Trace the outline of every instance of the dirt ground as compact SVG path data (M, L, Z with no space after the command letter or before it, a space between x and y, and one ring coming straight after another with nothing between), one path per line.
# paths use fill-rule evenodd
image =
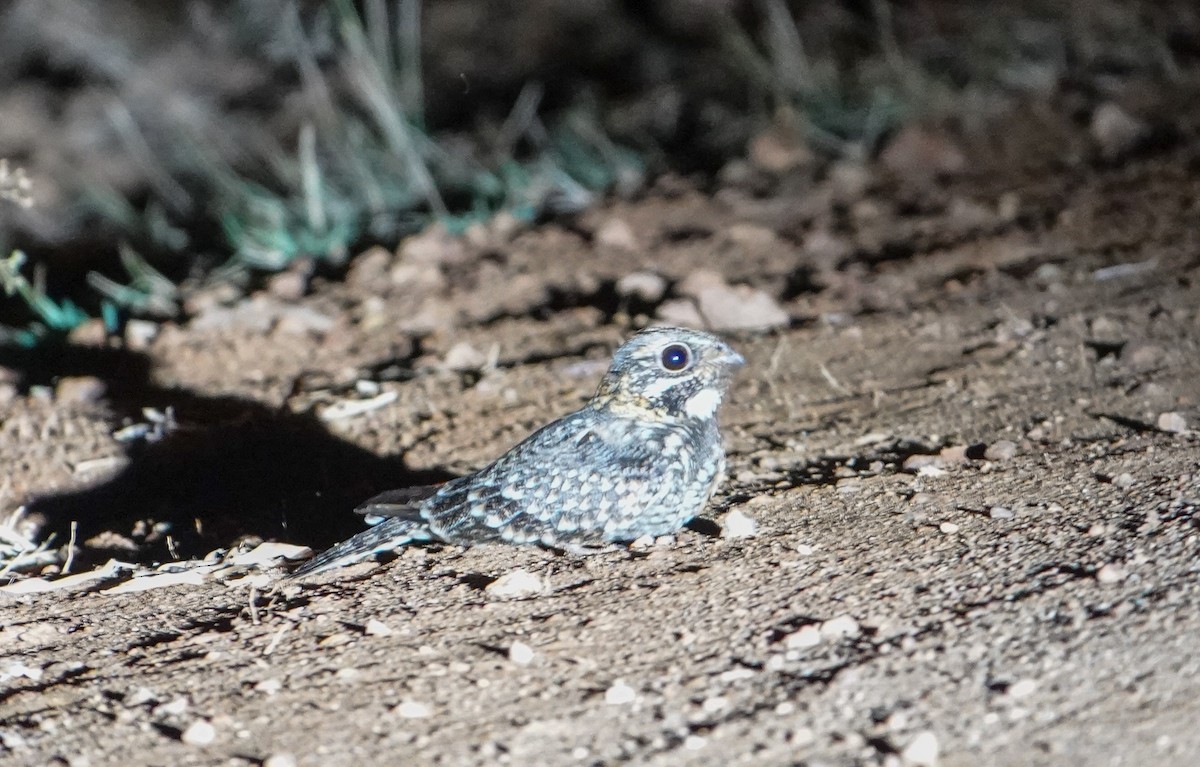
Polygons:
M120 343L86 334L52 356L8 356L0 441L6 511L21 505L61 546L76 522L75 573L115 559L143 563L242 551L263 538L321 548L359 528L349 509L375 491L469 471L588 396L619 340L656 315L677 316L703 279L759 289L791 319L773 332L728 334L749 361L722 412L731 476L703 520L658 545L584 558L528 548L429 546L300 583L244 566L209 567L181 586L107 594L129 576L31 595L0 590L0 752L6 765L696 764L1193 765L1200 754L1200 529L1200 147L1191 131L1118 161L1099 162L1073 123L1028 118L1030 147L970 147L970 169L945 183L848 168L765 198L731 185L710 193L667 179L642 201L612 204L572 222L521 229L503 221L457 242L430 232L400 249L360 256L343 282L290 273L254 296L202 296L191 323ZM733 509L758 523L754 537L722 536L721 520ZM171 409L175 423L119 443L148 419L142 408ZM617 280L643 269L666 279L633 296ZM509 594L515 573L536 578Z

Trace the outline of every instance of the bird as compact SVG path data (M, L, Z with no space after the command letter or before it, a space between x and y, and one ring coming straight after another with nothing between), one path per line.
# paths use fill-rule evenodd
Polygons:
M293 572L293 576L313 574L350 564L413 543L442 542L467 546L484 543L533 544L581 555L606 550L619 543L671 534L701 512L724 476L725 456L716 414L737 371L745 364L744 357L715 335L692 329L659 326L639 331L618 348L594 395L581 408L545 425L482 469L439 485L402 488L372 497L354 511L380 522L323 552Z

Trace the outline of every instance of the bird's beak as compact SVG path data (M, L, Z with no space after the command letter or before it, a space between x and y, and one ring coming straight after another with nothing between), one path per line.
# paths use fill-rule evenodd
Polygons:
M720 364L735 369L741 368L746 362L745 358L740 353L728 347L723 355L714 361Z

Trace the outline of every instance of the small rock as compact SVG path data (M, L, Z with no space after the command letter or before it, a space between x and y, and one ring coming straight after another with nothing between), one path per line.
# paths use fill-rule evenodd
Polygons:
M376 619L369 619L365 625L364 630L365 634L371 636L379 636L384 637L393 635L395 632L386 624Z
M935 734L931 731L922 731L916 735L912 741L902 750L901 757L904 763L913 767L936 767L939 756L939 743Z
M997 505L989 508L988 514L990 519L1012 519L1015 515L1013 511L1006 507Z
M721 537L729 539L752 537L757 533L757 521L746 514L739 508L735 508L727 513L723 518L721 524Z
M945 134L916 124L912 124L900 130L879 155L879 161L888 171L911 183L926 184L939 177L957 174L966 169L968 160L962 150Z
M148 349L158 335L160 330L159 323L138 319L131 319L126 322L125 329L125 346L132 351L144 351Z
M1021 679L1010 685L1006 691L1008 696L1015 699L1025 698L1034 693L1038 686L1036 681L1031 679Z
M633 688L621 680L616 680L605 693L605 700L608 705L625 705L631 703L636 700L637 694Z
M857 620L848 615L842 615L830 619L822 623L819 630L823 639L855 638L861 634L861 627Z
M901 465L903 471L915 473L927 467L935 466L940 467L943 462L941 455L913 454L906 457Z
M502 599L516 599L534 596L544 593L548 590L548 585L540 576L522 569L518 569L501 576L484 588L491 596Z
M107 327L103 319L88 319L71 330L68 335L68 340L72 345L81 346L103 346L107 342L108 334Z
M1015 442L1008 440L999 440L987 446L984 452L984 459L990 461L1005 461L1010 460L1017 455L1018 447Z
M968 453L969 447L964 445L949 446L941 450L939 455L942 460L942 465L950 465L963 464L968 461Z
M665 294L667 289L667 281L659 275L649 271L640 271L628 274L620 278L616 284L616 290L619 296L626 298L635 298L647 303L658 303Z
M481 370L487 365L489 357L466 342L460 342L453 345L445 354L443 360L443 366L450 370L462 372Z
M297 767L298 762L295 756L286 752L280 752L269 756L262 762L262 767Z
M1157 427L1162 431L1172 433L1185 433L1188 429L1187 421L1181 413L1172 411L1162 413L1158 416L1157 423Z
M810 164L814 159L814 154L808 146L802 130L795 120L782 113L770 126L752 138L748 146L748 157L753 166L762 171L774 175L781 175Z
M428 718L432 713L431 708L426 704L410 700L407 700L397 705L392 711L402 718L412 719Z
M838 202L844 204L855 202L865 195L871 184L871 173L861 162L849 160L843 160L834 163L828 170L828 179L834 199Z
M636 252L639 248L639 243L632 229L624 219L614 217L607 220L596 230L594 237L596 244L601 247L629 252Z
M466 260L467 254L465 243L459 238L451 234L443 224L435 223L420 233L403 240L399 250L402 259L416 263L433 264L457 264Z
M286 302L298 301L307 293L310 279L314 271L314 262L309 258L294 260L285 271L276 274L269 278L266 285L267 291L276 297Z
M694 734L690 734L685 739L683 745L685 750L696 751L703 749L707 744L707 739L702 736Z
M1121 566L1110 563L1102 566L1098 569L1095 576L1098 583L1107 585L1122 582L1127 576L1126 571Z
M186 712L190 704L187 698L183 696L179 696L170 701L154 707L152 714L157 717L170 716L178 716Z
M1100 151L1101 157L1107 160L1115 160L1136 149L1147 137L1150 131L1145 123L1133 117L1115 103L1107 102L1098 107L1093 114L1090 126L1090 132Z
M508 656L510 661L516 665L525 666L529 665L535 659L535 652L528 644L518 641L514 641L509 649Z
M812 745L816 740L816 736L815 732L811 727L805 726L801 726L793 730L788 739L789 745L795 748L803 748Z
M699 311L710 329L718 331L763 330L787 326L790 322L790 317L768 293L745 286L709 287L700 291L697 300Z
M181 739L185 744L196 746L207 746L214 742L216 738L216 729L211 723L203 719L197 719L182 732Z
M1126 489L1134 485L1135 484L1135 480L1132 474L1127 472L1123 472L1112 479L1112 484L1119 488Z
M377 288L385 283L385 276L393 257L392 251L380 246L375 246L360 254L353 259L346 274L345 281L357 287Z
M61 404L90 404L101 400L107 392L107 387L104 381L94 376L69 376L58 379L55 389L55 400Z
M269 695L273 695L279 692L283 686L282 682L277 678L270 678L262 680L255 684L254 689L259 692Z
M342 646L350 643L354 640L348 633L342 632L338 632L326 637L319 642L318 646L324 648L330 648Z
M939 530L943 533L949 535L959 533L960 528L958 524L950 522L942 522L939 526Z
M819 625L810 624L802 627L798 630L787 635L785 639L785 647L790 650L809 648L820 644L823 639Z
M729 226L724 233L730 242L741 247L765 249L778 244L779 239L774 231L766 227L754 224L738 223Z
M314 309L304 306L279 307L275 331L281 333L295 335L303 335L311 333L317 335L323 335L327 333L335 326L336 322L333 318Z
M672 325L695 328L705 328L704 320L693 302L687 299L678 299L664 302L659 307L657 313L657 320Z

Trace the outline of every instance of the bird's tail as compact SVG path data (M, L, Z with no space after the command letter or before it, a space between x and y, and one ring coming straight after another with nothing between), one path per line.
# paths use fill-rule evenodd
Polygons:
M403 516L393 516L374 526L321 553L290 574L293 577L312 574L347 565L366 559L374 554L389 551L412 542L431 541L433 537L422 519L414 512Z

